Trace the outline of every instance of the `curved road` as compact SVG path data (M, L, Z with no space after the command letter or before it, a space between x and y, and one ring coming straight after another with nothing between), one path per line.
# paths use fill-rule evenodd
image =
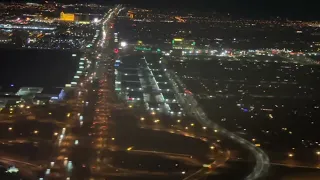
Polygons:
M243 147L247 149L254 155L256 162L255 166L253 170L245 179L250 180L258 179L264 177L268 173L269 165L270 167L270 162L269 158L265 152L247 140L239 136L234 133L227 130L210 120L198 104L196 100L192 95L188 95L184 96L178 88L179 87L183 89L185 86L176 75L173 71L166 71L166 74L171 81L174 87L173 88L180 102L184 107L188 107L189 110L202 125L206 127L219 130L220 134L221 134L230 139L238 143ZM198 172L201 173L201 171Z

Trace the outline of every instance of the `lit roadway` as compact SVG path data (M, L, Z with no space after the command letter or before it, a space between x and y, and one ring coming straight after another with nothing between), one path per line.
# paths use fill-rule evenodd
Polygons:
M97 92L98 100L95 105L95 110L94 121L92 126L94 139L92 144L95 151L95 158L92 158L90 165L93 178L94 177L117 176L130 176L157 175L166 176L171 173L165 172L156 172L140 170L133 170L116 167L112 166L108 161L108 156L101 153L108 149L113 150L111 149L120 150L113 147L110 143L114 140L108 136L109 132L107 131L109 130L110 112L113 107L112 100L113 92L110 88L110 78L107 72L108 52L112 53L112 49L109 45L109 42L104 40L108 38L108 34L112 31L108 28L109 20L110 15L103 21L102 32L102 37L96 47L97 51L96 52L98 56L97 64L97 68L95 70L94 79L98 79L99 85ZM169 159L179 159L192 164L201 166L202 164L197 160L186 154L169 153L165 152L154 151L144 150L139 150L130 148L126 150L128 153L151 154L165 157ZM222 165L229 157L229 156L222 158L225 160L221 160L213 162L212 165L217 166ZM170 172L172 173L181 175L181 171L177 172Z
M19 169L19 173L23 176L25 177L36 178L36 173L43 169L42 167L37 164L34 164L24 160L19 160L16 158L11 158L10 155L5 154L1 153L0 161L0 165L1 165L7 168L13 166L14 166Z
M81 179L85 176L90 176L88 166L91 157L90 152L95 151L91 147L91 137L87 135L90 131L89 125L90 126L93 118L91 114L93 110L95 102L95 89L93 88L94 84L93 84L96 74L98 74L97 68L94 65L87 69L89 75L79 79L77 86L75 88L75 92L76 96L70 103L72 110L68 115L68 119L65 126L57 136L56 147L54 153L50 159L51 161L45 172L43 179ZM98 55L103 48L108 45L108 41L105 40L107 35L106 28L107 24L113 17L118 8L114 8L109 11L104 18L101 26L102 28L102 33L96 45L92 50L95 51L95 55Z
M251 152L254 156L256 161L255 166L253 170L246 178L246 180L250 180L257 179L263 177L267 174L270 165L270 161L268 155L264 151L245 139L223 128L209 119L204 112L197 102L193 95L187 94L183 95L182 91L186 87L180 80L174 72L170 71L166 71L166 74L171 81L174 87L173 88L175 92L179 98L179 102L190 112L190 114L194 116L203 126L217 130L219 130L220 134L238 143ZM191 179L196 179L201 174L205 177L205 170L200 170L192 175ZM188 179L190 178L186 178L186 180Z

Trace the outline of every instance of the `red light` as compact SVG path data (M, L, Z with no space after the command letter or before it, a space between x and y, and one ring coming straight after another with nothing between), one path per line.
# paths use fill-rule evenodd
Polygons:
M192 95L192 92L188 90L185 89L185 93L188 94Z
M114 53L118 54L119 53L119 49L115 48L114 51Z

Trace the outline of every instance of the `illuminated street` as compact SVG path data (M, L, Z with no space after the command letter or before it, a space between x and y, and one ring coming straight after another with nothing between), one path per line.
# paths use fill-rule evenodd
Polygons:
M286 4L286 7L262 5L243 1L218 2L204 1L178 3L170 2L133 1L128 4L124 1L83 1L75 3L49 1L33 2L0 2L0 52L2 59L0 70L0 179L9 180L106 180L267 180L320 179L320 141L319 130L320 86L320 26L319 15L301 8L305 3ZM299 11L293 13L291 7L297 7Z

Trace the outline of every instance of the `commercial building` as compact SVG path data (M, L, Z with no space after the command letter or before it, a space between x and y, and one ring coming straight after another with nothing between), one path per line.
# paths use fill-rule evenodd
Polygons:
M94 22L94 20L97 21L97 18L93 19L92 18L89 14L72 13L68 13L62 12L60 14L60 21L73 22L81 24L90 24L90 22Z
M66 13L62 12L60 14L60 20L65 21L75 21L75 14L70 13Z
M57 101L62 100L65 98L66 94L65 90L62 88L53 88L33 87L22 87L15 93L11 91L9 93L8 90L0 88L0 108L4 108L6 105L11 104L15 104L21 101L22 100L27 100L36 104L44 104L48 102L53 102Z
M195 42L194 40L190 40L182 38L174 38L172 41L172 48L174 49L187 50L191 50L195 48Z

